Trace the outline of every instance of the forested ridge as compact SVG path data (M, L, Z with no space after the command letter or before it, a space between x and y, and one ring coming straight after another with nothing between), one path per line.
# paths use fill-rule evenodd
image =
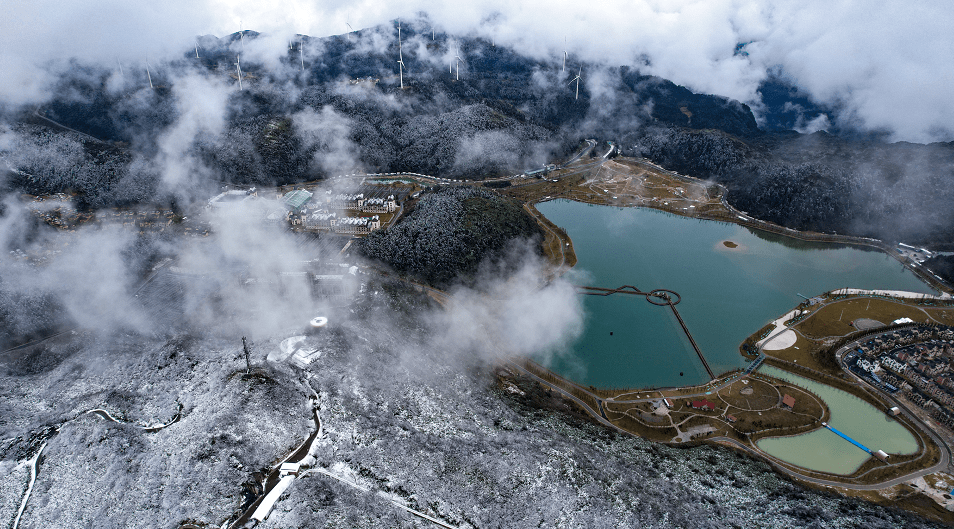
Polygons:
M731 204L755 217L795 229L879 238L892 242L902 241L945 249L954 248L954 210L949 206L954 200L954 144L925 145L855 141L820 132L809 135L790 133L767 133L751 138L741 139L719 131L652 126L635 141L635 154L644 156L669 169L701 178L714 180L727 186Z
M535 219L514 200L489 190L475 187L444 187L424 196L404 218L395 226L373 232L359 242L358 247L365 256L382 261L398 271L437 286L448 286L457 280L473 285L481 264L496 261L505 268L512 268L520 263L506 263L508 246L524 241L541 240L543 235Z
M800 134L790 129L829 112L774 76L762 84L764 103L757 116L747 105L722 97L700 94L631 67L583 66L600 74L585 75L578 100L560 67L477 38L460 38L408 26L404 30L404 89L399 87L391 55L398 50L390 28L380 27L355 32L351 37L304 38L301 44L310 54L302 73L294 45L279 67L243 58L244 90L235 90L234 58L238 35L199 38L202 59L186 57L153 68L151 89L143 72L129 68L119 85L115 68L78 64L56 83L57 96L36 111L5 111L13 139L0 144L0 156L16 171L3 181L6 190L40 194L72 192L83 209L172 201L174 191L158 182L169 177L165 165L171 155L181 158L190 177L177 177L176 187L231 183L267 186L314 180L350 172L416 172L457 179L475 179L519 173L567 157L583 137L617 141L624 156L644 156L670 170L726 184L730 203L754 216L794 228L946 247L954 244L954 212L947 206L954 197L954 144L887 143L882 135L831 127L831 133ZM192 118L188 101L198 95L181 86L194 75L214 79L224 101L221 127L179 135ZM444 59L454 45L466 59L459 80L447 71ZM45 117L102 141L52 127ZM170 143L185 151L168 154ZM253 41L257 34L246 30L245 39Z

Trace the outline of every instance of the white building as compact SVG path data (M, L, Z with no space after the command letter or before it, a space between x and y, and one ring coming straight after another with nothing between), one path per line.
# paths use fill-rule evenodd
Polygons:
M257 197L257 189L253 187L247 190L227 190L212 198L208 202L207 207L211 209L221 209L231 207L235 205Z
M389 213L394 212L397 208L397 201L394 195L390 195L386 198L367 198L363 193L355 194L347 194L341 193L327 198L328 207L332 209L345 210L352 210L370 213Z
M316 210L304 216L303 227L307 229L324 230L331 230L335 221L337 220L337 213L331 212L324 210Z
M364 202L364 194L348 194L340 193L330 198L329 204L332 209L349 210L355 210L360 209L359 204Z
M880 364L884 366L899 374L903 374L908 370L908 366L890 357L883 357Z
M348 234L367 234L379 228L380 228L380 220L377 215L372 217L345 217L339 218L332 222L332 228L334 232Z
M397 208L397 202L394 195L390 195L386 198L368 198L358 202L358 207L362 212L375 213L389 213L394 212Z

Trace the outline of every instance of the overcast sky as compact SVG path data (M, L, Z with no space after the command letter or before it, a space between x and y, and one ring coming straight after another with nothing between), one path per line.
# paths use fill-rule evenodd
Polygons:
M225 35L244 27L282 37L298 33L321 36L344 33L348 23L357 30L426 11L437 27L451 33L493 35L496 41L538 58L561 56L565 38L571 61L651 66L647 70L697 91L725 95L757 106L756 88L768 69L780 67L819 102L841 104L846 110L841 117L865 128L892 130L895 139L922 142L954 139L954 11L948 1L914 0L907 2L823 0L606 0L600 2L496 0L452 3L429 0L368 0L352 2L217 0L75 0L68 2L45 0L6 0L0 26L0 99L7 103L27 103L42 99L51 62L71 57L99 61L158 61L191 47L197 34ZM746 42L747 55L735 54L736 44Z

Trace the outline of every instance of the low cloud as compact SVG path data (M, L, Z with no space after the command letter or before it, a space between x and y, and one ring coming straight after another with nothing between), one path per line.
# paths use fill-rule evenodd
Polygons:
M441 347L466 354L479 354L485 361L533 356L545 364L552 355L567 353L567 347L581 335L583 328L583 311L580 299L571 283L562 277L545 283L546 272L542 260L523 246L524 253L518 257L524 262L513 275L504 277L489 275L474 288L459 288L454 291L454 298L447 310L435 315L435 328L441 330L438 340Z
M175 194L199 180L206 181L208 176L201 174L207 171L192 157L193 145L200 135L204 136L206 141L219 135L225 128L229 97L232 89L216 78L188 73L174 82L174 92L178 117L173 126L167 129L159 139L160 154L157 162L161 168L161 174L164 191Z
M216 2L114 3L105 5L75 2L63 7L44 1L8 6L0 31L0 69L7 73L0 82L0 99L9 105L44 101L55 72L71 67L67 56L108 65L123 60L130 66L183 55L195 45L196 35L230 33L242 28L259 30L270 36L248 46L247 55L270 68L278 68L288 42L297 32L319 37L347 33L346 22L356 29L386 24L385 28L362 32L358 53L378 52L392 45L397 33L387 24L400 17L423 33L430 29L493 39L496 44L559 65L565 48L570 56L568 68L578 69L579 65L635 66L698 91L731 97L760 108L757 88L768 72L781 70L816 101L843 109L832 121L837 125L889 131L895 139L923 142L954 139L954 107L950 87L954 70L954 13L948 6L924 0L906 4L874 6L848 2L797 1L769 2L761 0L740 1L626 2L615 0L595 7L578 3L504 3L493 1L450 6L429 0L351 4L322 4L293 0L275 8L245 1L223 5ZM446 63L446 50L427 56L427 62ZM320 53L308 50L312 60L320 60Z
M292 116L295 131L305 144L305 150L316 149L311 161L325 173L333 176L348 171L360 170L361 163L355 158L359 148L350 140L351 130L350 120L346 117L338 114L329 106L325 106L318 112L309 108L297 113Z

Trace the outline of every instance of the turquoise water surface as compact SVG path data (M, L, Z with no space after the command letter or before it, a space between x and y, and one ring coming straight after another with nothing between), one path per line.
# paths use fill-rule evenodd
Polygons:
M930 293L930 288L894 259L884 253L795 240L726 223L687 218L643 208L615 208L562 200L538 204L537 209L571 236L578 261L569 277L576 284L613 288L630 284L644 291L661 288L677 291L682 299L678 309L715 374L746 365L738 349L744 339L804 300L798 294L811 296L842 287L902 290ZM651 305L641 296L616 294L607 297L585 296L586 324L584 333L566 354L556 355L547 363L550 369L582 384L608 388L685 386L706 381L708 376L669 307ZM740 245L733 250L722 244L726 239Z
M918 451L917 440L907 429L890 416L859 398L846 392L773 367L762 365L758 371L774 377L782 379L809 390L826 402L831 412L830 425L873 451L882 450L889 454L912 454ZM773 456L804 468L843 475L851 474L871 457L868 453L853 445L828 429L823 428L812 432L790 437L765 438L757 442L759 448Z

